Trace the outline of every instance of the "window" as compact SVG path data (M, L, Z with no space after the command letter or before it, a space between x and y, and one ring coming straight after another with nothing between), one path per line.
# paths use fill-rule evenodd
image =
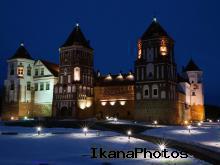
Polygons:
M161 98L164 99L166 98L166 92L165 91L161 91Z
M10 75L14 75L14 64L11 64L10 67Z
M18 67L17 69L17 73L19 77L23 77L23 67Z
M35 83L35 91L38 91L38 83Z
M38 76L38 69L35 69L35 76Z
M40 83L40 89L41 91L44 90L44 83Z
M71 83L71 75L68 75L68 83Z
M192 95L192 96L196 96L195 92L193 90Z
M50 83L48 81L46 84L46 90L50 90Z
M41 68L41 75L44 75L44 68Z
M31 82L27 82L27 91L30 91L31 89Z
M158 95L158 89L153 89L153 95L156 96Z
M79 67L75 67L74 70L74 81L80 81L80 68Z
M147 96L149 95L149 90L147 88L144 93L146 97Z
M58 87L55 87L55 94L59 93L58 92Z
M30 64L27 68L27 75L30 76L31 76L31 69Z
M15 87L14 82L15 81L11 81L10 88L10 90L14 90L14 85Z
M60 82L62 85L63 81L63 76L60 76Z
M62 93L62 87L60 85L59 89L59 93Z
M151 71L148 76L148 78L152 78L153 76Z

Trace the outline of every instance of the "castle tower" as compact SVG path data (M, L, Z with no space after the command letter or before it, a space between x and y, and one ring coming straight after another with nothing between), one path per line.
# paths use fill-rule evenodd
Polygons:
M25 48L23 43L20 44L20 45L13 56L7 60L8 65L8 69L7 78L4 82L5 93L4 109L3 107L4 112L3 113L5 118L15 117L15 118L29 115L31 110L31 102L33 102L32 96L33 86L33 71L34 61L29 53L26 48Z
M188 77L190 85L190 95L186 97L188 97L190 101L191 120L195 121L199 121L204 120L205 116L204 109L204 96L202 78L203 72L195 63L191 58L189 62L187 65L184 69L184 74Z
M173 40L162 27L154 17L152 22L148 28L141 37L138 42L138 53L137 58L135 62L136 82L136 105L135 116L136 120L140 120L152 122L152 121L157 120L164 123L171 123L178 122L178 116L176 112L176 102L177 98L176 93L176 66L174 58L174 42Z
M91 116L93 112L92 113L93 95L93 49L90 47L89 42L84 36L80 28L79 24L76 24L72 32L69 36L66 41L59 50L60 52L60 63L59 78L58 83L54 86L53 109L53 117L60 117L64 118L68 117L77 118L86 118Z

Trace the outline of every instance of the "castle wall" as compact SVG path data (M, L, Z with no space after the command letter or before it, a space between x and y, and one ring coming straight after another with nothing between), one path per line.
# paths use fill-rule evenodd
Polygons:
M180 124L181 122L181 113L178 109L178 104L176 101L158 100L139 100L141 101L136 101L136 107L135 116L135 120L150 122L152 123L155 119L156 120L160 123L167 124Z

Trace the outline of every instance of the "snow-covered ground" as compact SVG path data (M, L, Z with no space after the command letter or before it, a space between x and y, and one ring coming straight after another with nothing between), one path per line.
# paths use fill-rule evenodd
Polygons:
M189 130L184 126L167 126L159 128L147 130L142 134L147 135L149 135L158 137L162 137L176 140L181 141L192 144L199 145L205 147L207 147L216 151L220 152L220 123L204 123L200 126L192 126L192 127L189 134Z
M70 165L77 164L101 164L105 163L118 164L144 164L142 163L162 164L208 164L203 161L196 159L191 156L187 158L177 159L153 159L140 157L140 156L136 159L91 159L91 147L101 147L107 150L121 150L125 151L130 150L134 150L135 147L144 147L151 151L158 150L158 146L148 142L139 139L131 138L129 143L128 137L114 132L101 132L99 137L96 130L89 130L86 136L81 129L49 128L42 128L42 135L36 135L36 129L34 128L14 127L0 126L0 132L18 132L18 135L0 135L0 164L8 165L13 164L19 164L26 165L34 164L34 165L46 163L50 164L72 164ZM173 149L168 149L170 153Z

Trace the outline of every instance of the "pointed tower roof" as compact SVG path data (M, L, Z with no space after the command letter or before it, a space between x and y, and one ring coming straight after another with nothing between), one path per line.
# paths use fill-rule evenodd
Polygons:
M168 37L168 38L172 39L168 34L159 23L156 18L157 17L154 17L151 24L150 25L144 33L141 38L141 40L146 40L150 38L164 37Z
M92 49L89 44L89 43L88 39L87 41L83 34L78 23L77 23L73 30L65 42L62 46L63 47L65 47L75 45L82 45L88 48Z
M33 60L33 59L29 53L26 48L25 48L23 43L21 43L20 46L16 51L14 55L10 58L8 59L12 59L23 58Z
M193 58L191 58L184 70L185 71L201 71L201 70L195 63L192 59Z

